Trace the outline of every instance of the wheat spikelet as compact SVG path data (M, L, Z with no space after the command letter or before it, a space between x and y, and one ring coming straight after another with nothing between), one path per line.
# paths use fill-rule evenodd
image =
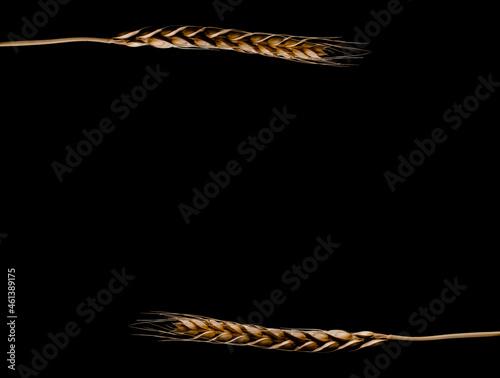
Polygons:
M264 33L247 32L234 29L226 29L211 27L183 26L171 26L158 29L149 27L130 32L124 32L113 38L65 38L45 40L1 42L0 47L12 47L42 45L75 42L94 42L123 45L130 47L152 46L158 48L196 49L227 50L250 54L255 54L305 63L319 64L333 66L345 66L350 64L345 62L349 60L362 57L368 51L352 46L356 43L347 43L333 37L320 38Z
M181 340L255 347L274 350L309 352L332 352L342 350L352 351L368 347L377 346L389 340L430 341L457 338L488 337L500 336L500 332L490 332L443 335L423 337L410 337L395 335L388 335L366 331L351 333L341 330L313 330L267 328L259 325L243 324L200 316L165 312L154 312L158 318L150 320L141 320L130 326L146 333L140 335L152 336L164 340Z

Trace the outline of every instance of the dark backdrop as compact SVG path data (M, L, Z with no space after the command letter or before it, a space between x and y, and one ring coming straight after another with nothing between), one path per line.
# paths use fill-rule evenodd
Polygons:
M347 40L357 39L372 52L355 67L341 68L302 64L229 52L192 51L82 44L2 49L2 115L0 141L2 189L0 246L10 268L16 269L16 363L31 367L33 354L50 343L49 333L58 334L73 320L80 331L39 373L39 377L106 375L127 377L172 375L178 367L194 375L215 372L223 376L246 373L291 375L306 372L340 377L491 375L496 369L497 339L430 342L388 351L379 347L353 353L315 355L186 343L161 343L132 336L128 326L145 311L162 310L257 322L273 327L296 327L425 335L498 329L498 270L496 266L498 221L497 140L491 134L498 121L498 95L493 84L476 91L483 81L500 81L499 65L493 62L497 43L493 8L445 2L442 6L413 1L337 2L332 6L319 1L297 2L233 1L234 6L220 17L211 1L168 2L74 1L50 10L54 15L45 20L35 0L2 7L2 41L12 32L21 36L23 25L39 16L35 39L80 36L106 37L145 26L188 24L313 36L341 35ZM116 126L60 183L53 167L54 162L65 164L68 148L75 148L106 117ZM192 206L193 195L235 160L242 170L187 224L178 207L182 204ZM237 147L268 126L276 108L296 117L249 163ZM139 93L148 68L170 73L123 121L109 106L124 94ZM115 272L130 276L122 292L114 294L94 319L85 302L107 288ZM391 188L385 177L411 156L418 167L401 167L405 176ZM313 256L320 239L337 244L326 261L319 261ZM471 111L445 122L443 115L463 101ZM427 140L441 131L447 140L432 147ZM428 156L419 153L415 140L426 143ZM280 292L279 303L268 304Z

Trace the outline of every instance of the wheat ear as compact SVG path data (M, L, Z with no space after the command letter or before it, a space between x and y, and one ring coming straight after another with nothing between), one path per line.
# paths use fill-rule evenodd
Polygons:
M150 320L141 320L130 326L145 332L139 335L151 336L164 340L181 340L255 347L287 351L317 352L332 352L342 350L352 351L368 347L377 346L389 340L428 341L463 338L472 338L500 336L500 332L465 333L418 337L389 335L366 331L351 333L341 330L316 330L267 328L259 325L243 324L200 316L165 312L152 312L157 318Z
M264 55L269 57L280 58L305 63L319 64L333 66L348 66L347 60L363 57L368 51L352 46L356 44L344 42L334 37L318 38L265 33L248 32L232 29L226 29L211 27L183 26L170 26L158 29L149 27L130 32L124 32L113 38L89 38L85 37L24 41L0 42L0 47L11 47L30 46L78 42L92 42L123 45L131 47L139 47L148 45L159 48L202 49L229 50L243 53Z

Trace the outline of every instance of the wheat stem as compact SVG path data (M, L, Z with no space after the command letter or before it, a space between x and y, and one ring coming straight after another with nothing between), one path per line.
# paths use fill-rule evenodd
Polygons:
M0 42L0 47L14 47L31 46L46 45L67 43L76 42L90 42L105 43L109 44L113 43L113 39L100 38L84 37L75 37L71 38L48 39L40 40L34 40L18 41L4 42Z
M347 62L351 59L360 58L368 52L353 45L357 44L344 42L334 37L318 38L265 33L248 32L232 29L226 29L211 27L183 26L171 26L158 29L148 27L130 32L124 32L113 38L97 38L83 37L22 41L0 42L0 47L15 47L56 44L72 42L93 42L123 45L130 47L152 46L157 48L161 48L229 50L249 54L254 54L306 63L340 66L351 65Z
M429 336L410 336L392 335L388 335L388 338L392 340L413 341L433 341L440 340L457 339L474 338L495 337L500 336L500 332L472 332L470 333L464 333L448 334Z
M500 332L485 332L463 333L417 337L383 334L366 331L351 333L341 330L315 330L267 328L259 325L243 324L215 319L201 316L163 312L154 312L156 319L146 320L140 320L131 326L144 332L142 336L151 336L164 340L178 340L259 347L259 348L289 351L318 352L332 352L342 350L354 351L363 348L380 345L389 340L422 341L430 341L451 339L489 337L500 336Z

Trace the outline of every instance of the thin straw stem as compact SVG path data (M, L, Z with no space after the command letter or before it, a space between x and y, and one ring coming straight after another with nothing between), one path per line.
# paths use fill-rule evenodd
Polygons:
M112 39L103 38L81 37L74 37L72 38L46 39L42 40L34 40L18 41L4 42L0 42L0 47L13 47L28 46L47 45L64 43L81 42L93 42L110 44L114 42Z
M396 340L417 341L431 341L440 340L455 339L476 338L493 337L500 336L500 332L480 332L464 333L448 334L429 336L408 336L392 335L388 335L388 339Z

